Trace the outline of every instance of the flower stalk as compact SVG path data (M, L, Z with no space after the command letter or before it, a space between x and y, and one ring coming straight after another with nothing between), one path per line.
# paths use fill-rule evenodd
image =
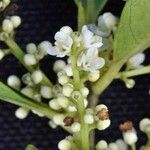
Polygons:
M84 122L84 115L85 113L84 100L82 96L81 97L78 101L77 103L77 107L80 123L81 124L81 128L79 134L81 134L77 137L79 137L79 141L81 142L81 149L88 150L89 150L89 134L88 127ZM76 64L78 56L77 49L74 45L73 48L71 57L71 61L73 73L73 78L74 86L75 90L80 90L81 88L81 84L82 84L80 80L80 74Z
M116 79L124 77L128 78L129 77L137 76L141 75L148 74L150 73L150 66L145 66L147 67L143 67L133 70L127 71L119 72L117 76L116 75Z

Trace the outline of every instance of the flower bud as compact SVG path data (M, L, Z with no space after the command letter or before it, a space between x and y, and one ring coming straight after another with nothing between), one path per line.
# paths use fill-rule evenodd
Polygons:
M35 110L32 110L32 112L40 117L44 117L45 116L41 113Z
M64 125L64 121L63 123L64 118L65 118L63 114L57 114L55 115L54 115L52 119L55 124L58 125Z
M1 49L0 51L0 60L2 60L5 55L3 51Z
M61 106L58 104L57 99L52 99L49 103L49 105L52 109L57 110L61 109Z
M68 77L69 76L73 76L73 74L72 69L70 65L67 65L64 70L65 70L65 71Z
M145 118L141 120L139 126L141 131L146 132L144 133L148 133L148 128L150 128L150 119L149 118Z
M93 124L94 123L94 119L93 115L89 114L86 114L84 117L84 122L87 124Z
M40 93L43 98L50 99L52 96L52 91L50 87L46 86L41 86Z
M135 83L136 82L132 79L128 79L125 81L126 87L130 89L134 87Z
M49 49L51 45L52 44L48 41L44 41L42 42L38 45L39 53L45 55L47 54L47 52Z
M57 99L58 104L63 108L67 108L69 104L68 98L67 98L63 96L59 97Z
M31 74L29 73L27 73L23 75L22 78L23 83L28 85L32 85L33 84L31 78Z
M105 109L108 110L107 106L103 104L99 104L101 105L97 105L95 109L96 109L97 112L103 110L101 109Z
M53 69L56 73L62 70L66 67L66 65L65 61L61 60L57 60L57 62L56 60L53 66Z
M49 121L48 124L52 129L56 129L57 127L57 126L53 121Z
M72 147L70 142L68 141L70 140L65 139L61 140L58 144L58 149L61 150L71 150L71 146Z
M127 144L121 139L118 139L116 142L117 145L119 150L127 150L128 148Z
M143 53L139 53L135 55L130 58L128 62L129 68L131 65L131 68L137 68L144 62L145 58L145 54Z
M126 144L127 143L128 145L132 145L136 143L138 139L135 131L131 130L132 131L128 131L123 133L123 137Z
M94 82L98 80L100 76L100 73L98 72L94 72L96 73L89 73L88 79L90 80L88 81Z
M58 78L58 82L62 85L63 85L69 82L69 78L65 75L62 75Z
M65 84L63 87L62 92L64 96L69 97L70 97L72 92L73 92L73 85L71 84Z
M80 123L76 122L74 122L71 126L71 131L75 133L75 132L79 132L81 127Z
M34 94L34 93L33 89L29 87L26 87L22 89L21 92L23 94L27 96L28 97L33 98Z
M21 82L19 78L15 75L10 75L7 80L7 84L13 88L18 90L18 88L19 90L21 86Z
M109 150L119 150L117 144L112 142L111 144L110 142L108 146Z
M31 76L32 79L35 84L37 84L41 82L43 78L43 76L41 72L42 71L37 70L33 72Z
M86 99L84 99L84 107L86 108L88 105L88 100Z
M12 23L14 28L17 28L21 23L21 18L18 16L12 16L11 18L10 16L10 20Z
M107 12L103 14L103 18L106 25L109 29L113 29L113 27L117 24L117 20L115 16L111 13L109 12Z
M78 91L73 91L71 96L73 100L74 99L76 101L80 100L81 98L81 93Z
M85 97L87 97L89 93L89 89L85 87L84 86L81 90L81 94Z
M2 28L4 32L11 33L13 30L13 24L10 20L6 19L5 19L2 24Z
M37 62L37 61L34 55L30 54L25 54L23 60L24 58L24 63L29 66L31 65L35 65Z
M25 108L21 107L19 108L15 111L15 116L20 119L25 119L27 116L29 112L29 110Z
M68 26L64 26L59 30L65 34L70 34L74 31Z
M69 112L76 112L77 110L75 106L69 106L68 109Z
M34 43L30 43L26 45L26 49L27 53L31 54L35 54L37 52L37 48L35 44Z
M108 118L107 120L100 120L98 121L97 126L98 130L104 130L110 126L111 122Z
M96 145L96 150L103 150L107 149L108 145L106 141L104 140L99 141Z

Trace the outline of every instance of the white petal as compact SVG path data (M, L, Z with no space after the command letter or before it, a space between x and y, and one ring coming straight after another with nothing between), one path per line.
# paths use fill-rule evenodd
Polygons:
M87 48L91 43L92 41L93 33L89 30L88 30L87 26L83 26L82 29L81 33L82 31L83 41L84 43Z
M96 70L100 69L104 66L105 62L106 61L102 58L100 57L98 58L94 61L91 63L91 67L96 69Z
M64 33L65 34L71 35L73 31L69 26L65 26L61 28L60 31Z

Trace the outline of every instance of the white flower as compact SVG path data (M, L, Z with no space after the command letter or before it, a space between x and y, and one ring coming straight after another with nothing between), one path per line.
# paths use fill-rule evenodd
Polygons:
M149 131L150 132L149 130L150 126L150 119L149 118L145 118L141 120L139 126L140 126L140 130L147 133Z
M20 81L19 77L18 77L15 75L10 75L7 80L7 84L13 88L16 89L20 89L21 85L21 81Z
M123 132L123 136L125 143L129 144L127 145L132 145L136 143L138 139L137 136L135 129L131 129L133 130L129 130L125 132Z
M93 48L91 47L95 48L99 48L103 45L102 40L103 39L99 36L92 34L94 33L90 31L86 25L85 24L82 28L81 34L81 38L84 46L84 48Z
M99 57L98 56L98 49L94 48L89 48L86 53L81 55L79 58L77 62L77 65L81 67L84 71L94 72L98 72L99 70L100 69L104 66L105 62L105 60L103 58Z
M104 140L99 141L96 145L96 150L106 150L108 146L107 142Z
M70 52L72 47L73 41L72 36L73 32L71 28L69 26L65 26L61 28L60 31L58 31L55 35L54 39L57 41L55 41L55 45L54 47L51 45L49 45L49 48L47 50L48 54L52 55L53 56L59 57L63 57L67 55L69 55Z
M27 116L29 112L29 109L21 107L19 108L15 111L15 116L20 119L25 119Z
M58 146L59 150L71 150L71 146L72 147L70 142L68 141L70 140L65 139L61 140L58 144Z
M133 68L137 68L140 67L143 62L144 62L145 58L145 54L143 53L139 53L131 57L128 61L128 63L129 67Z

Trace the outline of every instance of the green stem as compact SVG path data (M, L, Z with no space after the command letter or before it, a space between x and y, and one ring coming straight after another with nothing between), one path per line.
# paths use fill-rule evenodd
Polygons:
M132 146L131 144L131 150L136 150L136 147L134 143Z
M13 39L9 38L3 42L7 43L6 44L10 49L10 51L22 64L29 72L33 72L34 70L35 69L31 66L28 66L24 63L23 58L25 54L23 51L17 44ZM41 71L43 74L43 78L42 83L47 85L51 87L54 85L51 83L51 82L42 71Z
M77 5L78 9L78 31L81 31L82 26L86 24L86 18L85 13L86 15L85 9L82 4L82 1L80 0Z
M130 77L136 76L144 74L149 74L150 72L150 66L145 66L147 67L142 67L134 70L121 72L117 74L119 75L116 76L116 78L121 78L122 76L127 78Z
M78 99L77 106L78 111L81 127L78 138L81 143L80 144L81 149L84 150L89 150L89 132L88 127L84 122L85 109L84 104L84 99L81 95L81 99L79 101ZM71 62L73 73L73 82L75 90L78 90L78 92L81 88L81 83L82 85L80 78L80 74L76 64L77 64L78 52L76 47L74 45L73 48L72 53L70 57L71 57Z

